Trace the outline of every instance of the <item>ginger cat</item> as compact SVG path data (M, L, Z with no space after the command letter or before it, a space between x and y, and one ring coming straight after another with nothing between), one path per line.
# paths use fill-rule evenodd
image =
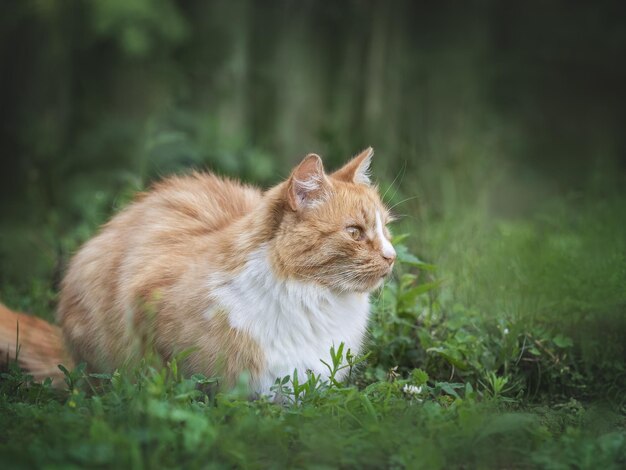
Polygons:
M211 174L195 173L189 176L166 178L114 217L73 258L62 284L58 313L63 340L54 326L48 325L47 335L56 335L47 345L23 330L42 326L21 324L23 366L28 368L27 358L36 356L40 361L30 371L38 378L49 375L63 358L63 344L75 362L86 362L89 371L106 372L135 361L141 356L140 339L149 335L158 354L167 360L179 352L194 348L182 366L185 372L221 376L224 385L232 385L243 371L249 371L251 392L267 394L277 378L297 372L303 377L308 369L326 378L328 372L319 359L327 360L331 346L343 343L355 353L360 350L366 331L369 311L368 296L391 271L396 255L386 226L390 216L367 175L373 152L370 147L333 174L326 174L319 156L311 153L294 169L287 180L264 192ZM16 314L0 310L0 350L15 349Z

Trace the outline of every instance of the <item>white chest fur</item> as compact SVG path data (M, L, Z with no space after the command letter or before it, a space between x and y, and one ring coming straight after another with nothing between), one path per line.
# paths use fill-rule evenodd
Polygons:
M278 279L273 272L268 258L267 249L263 247L251 254L245 266L234 278L210 285L217 304L228 312L231 326L247 333L257 342L264 354L265 364L264 373L252 383L257 393L268 393L276 378L291 374L297 368L299 377L304 378L308 369L327 378L329 372L319 359L330 362L329 348L345 342L345 352L349 347L354 354L361 348L367 325L369 310L368 295L363 293L337 293L316 284L297 281L287 281Z

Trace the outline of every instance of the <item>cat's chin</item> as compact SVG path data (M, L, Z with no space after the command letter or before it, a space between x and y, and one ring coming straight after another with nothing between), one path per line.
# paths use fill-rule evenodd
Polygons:
M385 275L385 276L380 277L376 282L374 286L371 290L372 291L378 290L384 286L384 283L388 276L389 275Z
M370 293L375 291L383 287L385 281L388 275L384 275L375 278L371 281L361 286L355 286L355 291L362 293Z
M385 278L386 277L382 277L376 281L373 287L369 289L369 293L370 292L380 289L383 286Z

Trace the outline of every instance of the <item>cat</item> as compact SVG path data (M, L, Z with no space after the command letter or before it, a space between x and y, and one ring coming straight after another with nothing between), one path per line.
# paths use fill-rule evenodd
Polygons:
M329 358L329 349L342 343L355 354L362 349L369 315L369 296L391 272L396 256L387 226L391 218L368 174L374 149L369 147L332 174L326 174L320 156L309 153L283 182L265 191L208 173L169 177L153 186L103 226L99 233L82 247L72 259L61 286L57 317L63 336L50 324L45 333L54 337L41 344L41 326L21 322L22 363L37 377L54 374L56 363L85 363L90 372L110 372L121 366L137 363L143 352L138 345L148 342L166 362L186 349L192 352L182 363L183 372L219 376L223 386L232 386L246 370L252 393L269 394L276 379L297 372L301 378L309 371L326 379L329 372L320 360ZM17 314L0 310L0 349L15 349ZM38 358L34 365L26 359Z

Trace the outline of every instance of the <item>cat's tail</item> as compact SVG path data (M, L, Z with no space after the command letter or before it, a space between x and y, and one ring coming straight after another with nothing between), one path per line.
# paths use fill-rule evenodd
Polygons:
M59 387L64 384L63 374L57 365L64 364L69 370L72 366L70 356L64 348L62 334L60 328L32 315L15 312L0 304L0 368L6 367L9 362L16 360L21 369L33 376L35 380L41 381L48 377L53 378L53 385Z

